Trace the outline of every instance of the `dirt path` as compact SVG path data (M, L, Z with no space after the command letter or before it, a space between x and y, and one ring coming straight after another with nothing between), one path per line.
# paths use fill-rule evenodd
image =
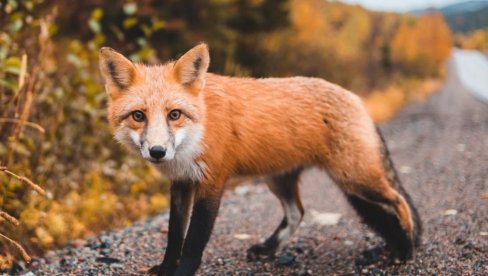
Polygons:
M249 184L226 192L213 235L204 255L203 263L199 271L200 275L265 275L394 274L419 274L488 275L488 200L480 198L481 194L488 193L488 106L476 100L461 86L451 61L448 79L444 88L427 102L408 107L393 120L381 127L404 185L418 207L424 223L423 242L415 260L402 265L389 264L381 247L383 243L378 237L362 224L343 196L325 175L315 170L307 172L302 179L302 187L304 203L307 213L302 225L284 250L277 258L256 262L246 262L246 249L271 233L281 219L282 213L280 205L264 185ZM120 274L139 274L149 267L161 261L166 242L167 215L162 215L136 224L132 227L115 232L110 232L87 241L76 242L62 250L51 252L43 259L36 259L30 271L36 275L73 274L93 275ZM342 214L336 225L320 225L312 214L330 212Z

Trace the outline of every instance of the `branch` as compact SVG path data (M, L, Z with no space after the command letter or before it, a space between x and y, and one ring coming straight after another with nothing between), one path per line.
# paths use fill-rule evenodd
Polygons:
M31 122L24 122L25 124L25 126L30 127L38 131L43 134L45 133L45 129L41 126L38 124ZM18 124L22 123L22 121L18 119L14 118L0 118L0 123L14 123Z
M31 260L31 258L24 249L19 243L0 233L0 237L1 237L5 239L15 246L20 252L23 258L26 262L30 262Z
M20 181L26 184L31 188L41 195L43 195L43 197L46 193L44 189L43 189L38 185L32 182L31 180L26 177L17 175L14 173L8 170L7 167L1 166L0 167L0 172L3 172L18 179Z
M3 211L0 211L0 217L8 221L14 225L17 226L19 226L20 223L19 222L17 219L7 213Z

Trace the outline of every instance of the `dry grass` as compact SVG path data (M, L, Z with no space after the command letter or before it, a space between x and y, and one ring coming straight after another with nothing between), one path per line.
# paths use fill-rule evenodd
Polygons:
M0 167L0 172L1 172L9 176L17 179L21 182L27 184L30 188L34 190L41 195L45 195L45 191L40 186L36 184L26 177L18 175L10 171L5 167ZM22 257L26 262L30 262L31 258L22 246L16 241L12 239L1 233L0 232L0 237L6 240L16 248L20 253ZM19 226L20 224L18 220L14 217L4 211L0 211L0 217L5 221L10 223L15 226Z
M17 82L19 88L14 92L14 96L11 102L16 102L14 109L15 111L13 118L0 117L0 123L5 124L14 124L15 126L8 129L9 142L13 145L19 142L26 126L36 130L43 135L45 132L44 128L37 124L28 121L33 101L33 93L35 84L37 79L34 74L29 74L28 70L27 55L23 53L21 60ZM27 177L19 175L11 171L5 166L0 166L0 172L8 177L17 179L20 183L24 184L42 196L46 194L45 190L31 180ZM30 262L31 258L27 252L20 243L9 237L3 233L0 233L0 238L2 238L12 245L20 254L25 262ZM15 217L4 211L0 211L0 222L6 222L16 227L21 224ZM14 147L8 147L5 159L0 161L0 164L8 165L14 163L15 155ZM0 258L1 264L9 265L8 261L5 264L5 258ZM7 113L7 108L3 111Z
M413 102L424 100L434 92L438 90L442 82L438 79L429 79L424 81L414 81L416 80L407 81L401 84L390 86L383 90L376 90L363 99L365 105L368 112L375 122L377 123L389 120L404 106Z

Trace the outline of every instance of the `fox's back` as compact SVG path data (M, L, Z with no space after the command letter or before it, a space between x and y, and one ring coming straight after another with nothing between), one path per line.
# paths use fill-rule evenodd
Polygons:
M238 174L265 173L279 169L286 169L297 164L313 163L315 158L314 154L326 154L343 141L350 139L369 141L376 145L376 138L373 124L367 115L359 97L340 87L321 79L303 77L258 79L226 77L208 73L204 99L208 118L206 124L208 141L215 140L230 159L236 158L236 170Z

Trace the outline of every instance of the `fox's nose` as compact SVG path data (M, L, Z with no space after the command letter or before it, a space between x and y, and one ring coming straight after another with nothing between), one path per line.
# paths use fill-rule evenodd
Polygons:
M160 159L164 157L166 153L166 149L161 146L154 146L150 148L149 152L151 157L152 157L156 159Z

